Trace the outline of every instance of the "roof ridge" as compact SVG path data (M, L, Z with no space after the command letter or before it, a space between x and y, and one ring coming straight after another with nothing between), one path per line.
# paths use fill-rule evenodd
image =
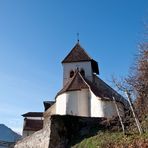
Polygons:
M88 61L92 60L92 59L85 50L79 43L76 43L76 44L64 59L62 62L63 63L73 62L82 61Z
M72 82L76 76L76 73L74 73L74 76L70 79L71 80L67 82L63 87L57 94L55 98L56 100L57 97L61 92L64 88L65 86L67 91L68 87L69 88Z
M86 82L82 77L79 71L80 70L77 70L71 80L67 82L67 83L63 88L63 89L58 92L55 98L57 98L57 96L67 91L73 90L77 90L82 89L86 87L90 88L89 87L88 84ZM78 84L79 83L79 79L82 79L80 81L81 81L85 84L83 85L78 85L77 89L75 86L75 82L77 82L78 80ZM75 77L79 76L78 79ZM74 84L74 88L73 86Z
M69 83L68 88L67 86L67 90L72 84L77 75L78 72L80 72L76 70L76 73L75 71L74 75Z
M89 55L88 54L84 48L79 44L81 43L77 43L81 48L82 49L83 49L86 55L91 59L93 58Z
M86 84L89 88L90 90L90 86L89 85L83 77L79 71L79 74L82 79Z

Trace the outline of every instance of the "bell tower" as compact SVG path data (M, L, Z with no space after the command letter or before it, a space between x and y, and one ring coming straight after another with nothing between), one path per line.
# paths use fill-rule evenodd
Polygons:
M74 46L70 52L64 59L62 62L63 68L63 87L66 83L70 82L69 81L74 75L77 69L78 70L79 70L82 76L87 78L88 80L93 81L93 73L99 74L99 72L98 63L89 56L86 52L81 46L79 42L80 41L78 41L75 46Z

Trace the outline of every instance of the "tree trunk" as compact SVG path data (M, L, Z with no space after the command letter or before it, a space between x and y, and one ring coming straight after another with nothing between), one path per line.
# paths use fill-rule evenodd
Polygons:
M137 118L132 105L131 98L131 97L128 91L125 91L126 96L127 96L130 107L134 118L139 132L141 136L142 132L142 129L139 121L138 118Z
M124 135L125 133L125 129L124 125L122 121L122 119L120 115L120 112L118 106L114 97L112 97L113 99L113 101L115 105L118 116L122 127L123 133Z

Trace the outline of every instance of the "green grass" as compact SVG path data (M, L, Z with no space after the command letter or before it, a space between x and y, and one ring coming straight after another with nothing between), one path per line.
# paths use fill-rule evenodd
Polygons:
M142 129L146 132L141 135L138 134L140 133L136 133L134 132L138 132L136 127L134 131L133 130L129 131L129 134L125 135L124 136L122 132L100 131L97 129L96 128L97 135L89 137L84 139L80 142L74 145L72 148L121 148L119 147L126 148L124 147L129 148L148 148L148 116L145 116L145 117L141 123ZM134 127L133 125L132 129ZM93 130L92 131L93 133Z
M114 147L115 144L116 147L120 147L122 145L126 146L127 144L127 146L135 142L136 141L140 140L146 142L144 141L148 142L148 132L141 135L141 136L138 134L124 135L120 132L102 132L98 133L98 135L88 138L85 139L79 143L72 147L75 148L99 148L110 147Z

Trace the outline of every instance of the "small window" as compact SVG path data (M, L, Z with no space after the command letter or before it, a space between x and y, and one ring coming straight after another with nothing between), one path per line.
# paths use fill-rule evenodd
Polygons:
M70 77L71 79L74 75L74 73L73 69L70 73Z
M85 77L85 72L82 68L80 72L81 74L81 75Z

